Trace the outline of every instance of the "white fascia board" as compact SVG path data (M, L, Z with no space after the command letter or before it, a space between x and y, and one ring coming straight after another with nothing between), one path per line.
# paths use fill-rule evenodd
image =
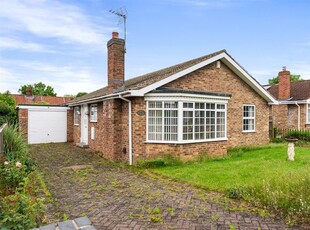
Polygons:
M222 58L223 58L225 53L222 53L218 55L204 61L186 69L170 76L157 82L150 85L139 90L132 90L131 93L132 96L143 96L147 93L153 90L171 82L196 70L214 62Z
M40 106L22 105L18 105L20 106L17 106L17 108L22 109L28 109L28 111L65 111L70 110L70 108L66 106L52 106L48 105Z
M195 65L177 73L172 75L171 76L159 81L139 90L133 90L129 92L131 92L131 96L143 96L147 93L153 90L171 82L183 76L203 67L212 63L216 61L221 60L227 65L243 80L270 104L278 104L278 101L271 96L261 85L257 82L238 64L228 55L226 53L222 53Z

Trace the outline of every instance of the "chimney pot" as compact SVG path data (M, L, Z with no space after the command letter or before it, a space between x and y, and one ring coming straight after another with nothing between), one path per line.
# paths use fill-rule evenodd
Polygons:
M30 96L28 97L32 96L32 89L31 88L27 88L26 91L26 96Z
M283 66L282 69L282 71L286 71L286 66Z
M118 38L119 37L119 33L117 32L112 32L112 38Z

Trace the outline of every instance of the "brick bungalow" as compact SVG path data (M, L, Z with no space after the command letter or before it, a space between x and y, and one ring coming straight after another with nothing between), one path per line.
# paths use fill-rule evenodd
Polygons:
M282 71L279 72L279 83L265 87L278 101L279 105L271 107L271 113L275 127L281 129L303 129L310 130L310 80L304 80L296 82L290 82L290 72L284 67Z
M134 78L124 81L124 40L119 38L118 33L113 32L112 39L108 41L108 85L105 87L74 100L67 104L72 107L73 131L74 142L100 152L106 157L115 160L128 160L130 165L138 160L170 153L186 159L204 153L212 155L220 155L225 154L228 148L239 146L268 144L269 140L268 132L269 126L268 121L270 105L278 102L224 50Z

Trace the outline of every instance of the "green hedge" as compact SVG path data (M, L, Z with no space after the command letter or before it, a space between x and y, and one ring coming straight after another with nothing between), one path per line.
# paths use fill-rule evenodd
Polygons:
M284 136L287 138L297 138L299 140L303 141L310 142L310 130L289 130L287 131L286 131Z

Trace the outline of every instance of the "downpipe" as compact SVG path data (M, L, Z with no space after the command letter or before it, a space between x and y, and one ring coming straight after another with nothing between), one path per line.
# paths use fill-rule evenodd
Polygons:
M124 98L120 93L119 98L121 99L127 102L128 102L128 114L129 130L129 135L128 133L129 137L129 165L132 165L133 164L132 147L132 113L131 115L132 105L131 100Z

